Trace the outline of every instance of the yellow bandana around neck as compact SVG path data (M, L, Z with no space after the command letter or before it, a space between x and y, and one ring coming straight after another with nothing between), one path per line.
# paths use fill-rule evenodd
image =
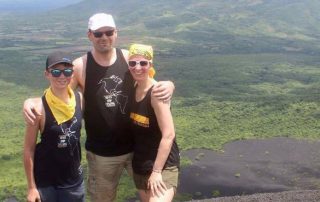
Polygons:
M46 89L45 92L45 98L54 117L59 125L69 120L74 116L75 110L76 101L75 100L75 96L73 91L69 86L68 89L68 93L70 100L71 101L67 104L64 102L59 98L54 95L51 89L51 88Z

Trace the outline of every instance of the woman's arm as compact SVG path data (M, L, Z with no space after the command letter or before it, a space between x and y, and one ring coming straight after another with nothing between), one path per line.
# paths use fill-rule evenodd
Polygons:
M24 143L24 163L25 173L27 178L28 190L27 201L29 202L33 202L40 201L40 196L35 183L34 175L33 170L34 172L34 156L36 143L37 139L37 135L40 127L40 123L41 117L37 116L35 120L34 125L28 124L26 124L25 136ZM37 108L38 110L42 110L38 107Z
M161 173L167 159L171 150L172 145L175 137L175 133L173 120L172 115L170 109L170 105L168 102L164 102L158 99L154 95L151 98L151 103L156 115L158 124L162 134L162 137L159 146L157 155L154 164L152 173L149 179L149 185L151 189L152 195L156 194L158 195L164 191L166 187L162 180L162 176Z

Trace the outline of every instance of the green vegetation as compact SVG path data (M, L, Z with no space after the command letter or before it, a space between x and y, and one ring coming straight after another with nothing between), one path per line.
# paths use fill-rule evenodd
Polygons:
M319 101L319 96L316 89L319 83L319 76L320 70L317 66L316 58L304 55L258 54L248 55L215 55L187 58L179 60L168 60L164 63L158 65L160 77L169 78L175 81L178 96L173 101L173 111L177 127L177 132L182 149L203 147L204 148L221 149L222 145L231 141L252 138L264 138L276 136L300 137L315 139L319 137L318 127Z
M316 58L303 55L292 55L266 54L250 55L213 55L190 58L159 60L158 68L158 78L168 78L174 80L176 85L176 95L173 100L172 109L175 121L178 141L180 148L184 150L192 148L206 148L221 150L224 144L231 141L254 138L265 138L277 136L314 139L319 139L319 128L320 106L318 100L319 96L316 92L320 70L317 66ZM23 131L24 125L21 113L21 106L24 98L34 95L40 95L46 84L45 82L40 82L43 70L40 68L36 71L31 68L23 74L28 75L40 75L37 82L41 83L35 89L36 83L21 83L17 82L24 76L16 71L15 77L13 84L0 79L1 93L0 105L1 109L0 161L2 166L0 171L4 175L0 180L1 200L13 195L23 200L25 185L22 160ZM136 196L131 179L127 177L122 180L119 195L122 199ZM183 165L187 165L191 162L184 158ZM184 198L187 196L180 196L177 198ZM86 162L84 157L84 167Z
M246 0L240 1L231 0L225 1L166 1L111 1L107 4L101 0L86 0L74 6L41 14L25 16L1 14L0 19L0 147L0 201L14 195L20 202L25 200L26 181L24 175L22 160L22 155L24 132L24 123L21 110L23 101L26 97L40 96L47 84L43 76L45 56L53 50L61 48L72 51L76 57L84 54L89 48L89 43L86 37L87 18L98 9L108 11L113 11L119 28L119 46L124 47L133 42L151 43L155 49L155 66L157 70L156 79L161 80L168 79L175 82L176 90L172 104L178 143L181 150L196 148L222 149L224 144L236 140L281 136L285 137L319 139L320 97L319 91L320 75L319 61L320 43L318 38L319 26L319 13L320 3L310 0L304 2L283 0L261 1ZM131 179L127 176L121 180L117 201L135 197L135 190ZM190 199L191 195L178 195L175 200L182 201ZM184 158L181 165L186 166L192 162ZM222 194L218 190L213 190L214 197ZM85 150L83 164L86 171ZM86 139L84 130L82 142Z
M22 151L24 136L24 123L21 114L21 108L22 102L27 91L27 88L13 83L9 83L2 80L0 80L0 92L1 96L0 103L1 112L0 131L0 165L1 163L0 171L1 175L0 182L0 200L2 201L6 198L10 196L15 196L22 200L24 195L25 195L26 185L23 168L22 157Z

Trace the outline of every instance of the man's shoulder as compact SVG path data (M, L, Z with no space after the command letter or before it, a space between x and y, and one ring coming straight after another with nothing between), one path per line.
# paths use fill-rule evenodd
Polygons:
M122 49L120 50L124 53L128 53L127 54L130 52L126 49Z
M121 49L123 55L126 60L128 60L129 55L129 51L126 49Z
M85 63L86 65L87 58L87 54L85 54L77 58L73 61L74 68L78 69L79 68L83 68L84 66Z

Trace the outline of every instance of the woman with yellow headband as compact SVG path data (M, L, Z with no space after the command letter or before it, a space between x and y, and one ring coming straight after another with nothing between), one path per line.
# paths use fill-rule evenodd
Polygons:
M173 120L170 108L170 103L161 101L151 94L153 86L156 82L153 78L155 72L153 68L153 50L151 46L139 44L132 44L129 49L129 69L136 83L135 88L135 99L133 99L130 116L132 129L134 138L134 154L132 163L134 174L134 181L139 193L142 202L151 201L172 201L175 192L177 188L178 181L179 159L179 150L175 138L175 133Z

